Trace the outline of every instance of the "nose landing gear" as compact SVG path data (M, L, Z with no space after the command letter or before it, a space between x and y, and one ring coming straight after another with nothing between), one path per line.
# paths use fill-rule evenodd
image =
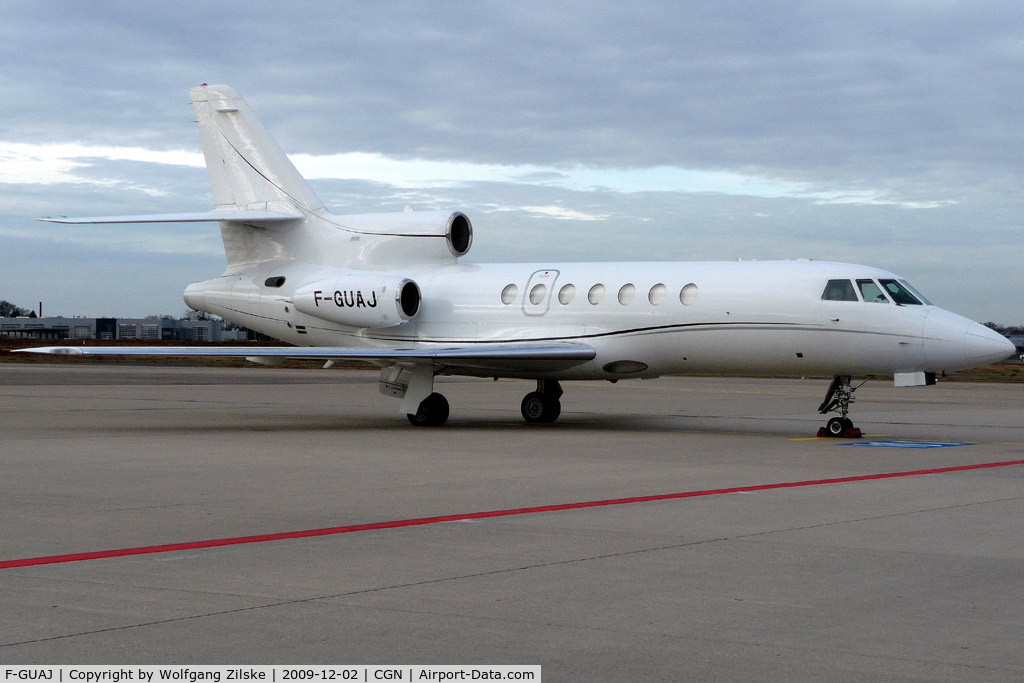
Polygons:
M853 394L855 390L867 382L869 378L856 387L851 386L851 376L841 376L837 375L833 380L824 399L818 410L822 415L831 412L838 412L840 416L829 419L825 426L820 428L817 433L817 437L848 438L861 438L862 432L847 416L849 412L849 407L855 400Z

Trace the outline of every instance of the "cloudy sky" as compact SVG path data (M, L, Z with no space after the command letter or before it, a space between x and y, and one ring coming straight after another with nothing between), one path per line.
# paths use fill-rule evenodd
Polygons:
M341 213L440 208L463 209L474 222L473 261L817 259L871 264L902 273L937 304L977 320L1024 325L1024 200L1024 6L1019 2L752 0L748 2L533 2L194 2L4 0L0 9L0 298L33 309L41 299L46 315L135 316L186 311L180 295L187 283L220 274L225 264L216 225L124 226L56 226L35 217L208 210L212 204L188 96L188 88L205 81L235 86L331 209Z

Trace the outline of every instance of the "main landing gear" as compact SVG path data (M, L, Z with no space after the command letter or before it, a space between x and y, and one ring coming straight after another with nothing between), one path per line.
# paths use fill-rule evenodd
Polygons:
M853 392L868 380L855 387L851 386L851 377L837 375L832 382L825 398L819 407L819 413L824 414L831 412L839 412L840 416L829 419L825 426L820 428L817 433L817 437L850 438L861 438L862 432L847 416L849 412L849 407L854 401Z
M406 413L411 424L415 426L440 426L445 423L449 415L449 405L447 400L442 394L434 392L427 396L427 398L420 402L416 413Z
M564 391L556 380L537 380L537 390L526 395L522 400L521 411L526 422L534 424L552 423L559 417L561 408L559 399ZM441 393L433 392L420 402L415 413L407 413L408 420L413 426L423 427L442 426L449 416L449 405L447 400Z
M523 398L521 405L521 412L527 423L552 423L560 416L560 403L559 399L563 392L558 381L554 380L537 380L537 391L529 393Z

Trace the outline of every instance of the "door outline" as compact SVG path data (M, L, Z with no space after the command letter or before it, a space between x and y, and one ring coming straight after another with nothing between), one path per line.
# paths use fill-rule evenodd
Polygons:
M545 315L549 309L551 301L560 272L554 269L536 270L528 279L523 296L523 313L528 316L536 317ZM539 284L545 284L546 290L543 299L537 304L531 303L530 294L534 287Z

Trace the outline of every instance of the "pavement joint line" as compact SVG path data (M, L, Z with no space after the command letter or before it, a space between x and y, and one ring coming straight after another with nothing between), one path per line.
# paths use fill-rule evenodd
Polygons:
M250 611L303 604L316 604L347 597L454 581L477 578L534 569L564 565L656 551L675 549L730 540L724 536L714 538L700 539L662 546L635 549L593 556L570 558L534 564L500 568L486 571L425 579L403 583L349 590L341 593L310 596L270 602L196 614L192 614L139 623L127 624L86 631L48 636L29 640L6 643L0 643L0 648L92 635L203 618L213 617Z
M236 537L205 540L16 559L0 561L0 570L150 554L164 553L285 540L307 538L453 522L602 507L732 494L850 483L1008 467L1024 465L1024 460L971 464L907 471L871 474L802 481L754 485L598 500L416 518Z

